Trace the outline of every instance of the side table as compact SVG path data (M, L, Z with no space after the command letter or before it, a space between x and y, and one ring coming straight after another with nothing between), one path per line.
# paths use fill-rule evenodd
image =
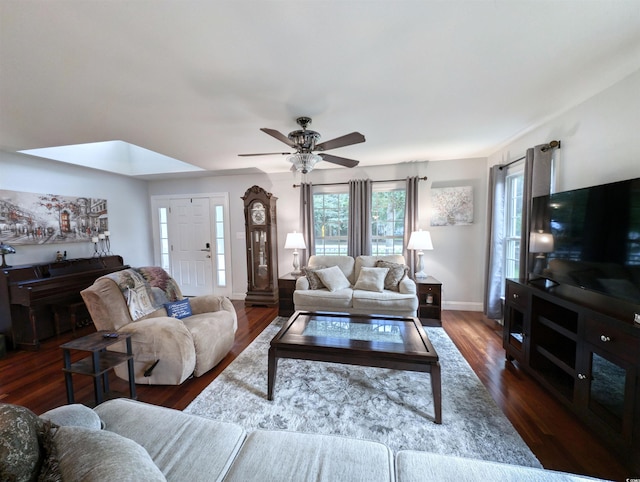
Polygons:
M295 291L296 279L302 275L295 276L290 273L289 273L278 278L279 298L279 310L278 315L288 317L294 313L293 292Z
M441 326L441 321L442 283L433 277L429 276L426 278L416 278L415 280L417 287L417 294L419 302L418 315L423 325L432 326Z
M64 371L68 403L71 404L75 403L73 388L72 374L76 374L92 376L94 380L94 391L96 404L103 403L105 395L109 390L108 372L121 364L126 362L128 366L130 397L136 399L133 357L131 343L131 335L126 333L121 334L116 338L106 338L102 335L109 332L99 331L68 342L60 346L63 352ZM122 341L126 342L126 353L107 351L106 347ZM73 363L71 361L71 350L90 352L91 354Z

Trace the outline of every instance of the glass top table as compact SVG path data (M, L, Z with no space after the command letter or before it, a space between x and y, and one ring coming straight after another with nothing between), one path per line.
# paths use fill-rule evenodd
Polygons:
M285 323L277 335L272 339L269 350L268 383L268 399L272 401L277 369L277 361L280 357L405 370L425 372L430 373L432 390L434 398L435 422L441 424L441 382L439 359L418 318L412 318L378 315L355 315L340 313L315 313L298 311L294 313Z

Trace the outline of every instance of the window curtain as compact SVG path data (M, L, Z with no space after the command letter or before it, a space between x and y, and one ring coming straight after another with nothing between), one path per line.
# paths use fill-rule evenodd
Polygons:
M505 227L506 189L506 169L501 169L502 166L496 165L490 168L489 179L489 200L487 220L489 228L488 232L485 277L484 315L491 319L502 319L502 281L504 277L504 249Z
M312 183L301 183L300 188L300 209L301 229L307 248L300 253L300 266L302 267L306 266L309 258L315 251L314 229L313 220L313 188Z
M366 180L353 180L349 181L349 213L348 236L348 255L354 257L371 254L371 230L370 215L372 207L372 181L368 179Z
M533 267L535 253L529 253L530 239L530 232L535 221L532 211L532 198L547 195L551 192L551 184L552 162L554 150L549 147L549 144L541 144L527 150L525 158L521 233L520 258L519 270L521 279L526 280Z
M415 274L416 262L416 254L415 249L411 252L405 248L409 242L410 236L413 231L417 231L419 223L419 184L420 178L416 176L412 177L407 177L405 187L406 191L405 206L404 237L404 243L403 254L405 258L407 266L409 266L409 273Z

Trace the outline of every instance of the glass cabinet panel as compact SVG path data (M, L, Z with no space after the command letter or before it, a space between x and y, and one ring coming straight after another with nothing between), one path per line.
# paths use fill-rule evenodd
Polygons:
M591 371L588 404L588 409L596 414L610 425L617 431L621 431L624 412L625 390L627 374L626 369L599 355L599 354L591 352Z

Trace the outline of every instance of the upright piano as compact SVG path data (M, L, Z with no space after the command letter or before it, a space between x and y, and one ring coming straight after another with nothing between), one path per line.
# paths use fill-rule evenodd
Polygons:
M73 303L81 301L80 291L88 287L100 276L127 268L124 264L121 256L112 255L110 256L74 259L56 262L2 268L0 272L0 332L10 338L14 347L35 350L39 348L40 341L54 335L53 315L51 307L58 304Z

